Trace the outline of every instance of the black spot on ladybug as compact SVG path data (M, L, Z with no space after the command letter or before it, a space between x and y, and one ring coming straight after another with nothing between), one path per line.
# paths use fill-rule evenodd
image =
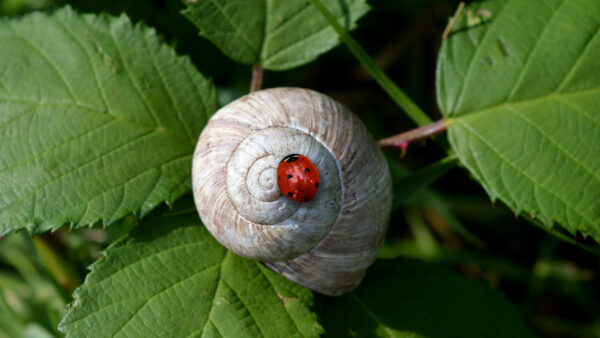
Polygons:
M319 182L316 182L315 184L315 188L318 188L319 186Z
M280 179L280 175L278 175L278 182Z
M290 197L293 197L294 194L291 192L290 191L287 195Z
M291 175L287 175L287 179L290 179L294 176Z
M310 173L310 169L309 168L305 168L304 171L308 173L309 171Z
M281 163L285 161L289 163L292 162L296 161L298 158L299 154L291 154L286 156L279 162Z

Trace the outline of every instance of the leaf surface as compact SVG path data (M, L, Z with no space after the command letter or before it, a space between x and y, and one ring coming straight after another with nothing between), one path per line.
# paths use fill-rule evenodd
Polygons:
M312 302L312 293L280 276L258 262L242 258L226 250L206 230L195 213L176 216L154 214L128 236L110 246L99 261L94 264L82 287L75 292L75 298L61 324L60 328L71 337L108 336L175 336L179 337L198 336L252 337L262 336L305 337L318 336L320 329L314 314L308 309Z
M379 260L369 269L365 279L356 291L339 298L323 297L317 298L317 303L324 328L329 336L384 337L508 337L531 337L535 336L523 321L517 309L505 299L503 295L481 282L470 280L451 271L444 267L415 260L396 259L392 260Z
M146 213L162 201L170 202L189 189L191 159L196 140L209 115L216 109L216 95L212 84L197 71L188 59L177 55L157 37L156 32L141 25L132 25L127 17L79 15L68 7L49 14L36 13L17 19L2 19L0 23L0 234L23 227L35 232L57 228L69 222L75 226L90 224L102 220L106 225L132 212Z
M449 120L448 137L460 160L483 186L492 199L501 199L518 214L522 211L542 220L548 227L557 222L573 233L578 230L600 240L600 61L600 2L593 0L491 0L471 5L454 28L454 32L443 45L439 55L437 80L438 100L442 111Z
M309 62L338 44L337 35L320 13L308 0L210 0L194 1L186 0L188 7L183 14L200 29L202 35L209 39L227 55L235 61L246 64L261 64L265 69L282 70L293 68ZM333 13L340 23L348 29L356 28L356 21L370 9L365 0L327 0L323 2Z

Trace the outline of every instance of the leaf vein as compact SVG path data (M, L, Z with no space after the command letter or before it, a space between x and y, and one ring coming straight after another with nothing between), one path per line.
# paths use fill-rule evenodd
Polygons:
M72 320L70 320L65 322L64 324L71 323L82 320L95 314L109 307L114 306L119 303L123 302L127 302L131 300L131 298L127 299L124 299L101 306L91 311L80 317L74 318L68 318ZM216 266L217 265L212 265L214 266L209 266L200 271L196 272L197 273L203 272L207 270ZM178 245L178 246L166 249L160 252L169 251L184 245ZM114 273L110 275L100 281L103 281L107 279L112 278L116 275ZM100 282L94 282L94 284L88 286L87 290L96 285ZM198 244L202 242L195 242L193 243L186 243L186 245ZM80 302L85 296L77 298ZM123 267L124 269L130 266L130 265ZM183 278L189 278L190 276ZM155 256L155 254L151 256ZM121 271L123 270L118 270Z
M259 262L255 262L255 263L258 267L261 273L267 280L272 289L275 293L276 295L280 293L278 291L275 287L275 286L263 269L266 269ZM302 331L291 314L287 308L284 302L284 306L285 312L290 319L294 324L298 331L298 332L302 332Z
M125 324L118 328L116 332L112 335L115 336L120 332L135 318L136 318L140 311L144 309L152 300L171 289L185 282L190 279L194 278L200 274L208 270L219 266L219 264L215 264L217 265L210 266L203 269L195 272L190 275L183 278L170 285L167 286L151 296L145 300L141 306L134 312Z
M83 52L87 55L87 59L94 76L95 81L99 92L103 101L106 110L109 110L109 107L104 91L103 91L99 81L99 77L95 66L92 60L91 56L86 49L83 44L70 29L59 20L57 20L58 25L79 45Z
M533 61L532 57L535 53L541 44L542 38L548 31L548 29L551 25L550 24L560 11L558 10L568 2L566 0L562 0L559 6L556 9L548 8L553 11L549 18L545 21L541 31L536 37L535 43L533 47L529 51L526 57L525 64L521 68L519 75L516 81L508 95L505 101L510 101L512 97L516 94L517 90L525 75L528 65Z
M566 151L557 143L552 139L550 134L546 133L543 129L539 128L534 122L529 119L519 111L507 105L507 110L511 112L516 116L536 130L545 138L549 141L549 143L566 157L578 167L582 168L593 178L600 182L600 177L596 176L589 168L582 163L578 162L575 158Z
M275 58L277 56L302 43L307 40L327 29L331 27L327 24L324 25L324 26L316 31L297 40L285 47L280 49L275 53L266 58L265 61L271 60Z
M191 84L192 82L194 86L198 92L198 95L202 97L201 101L203 106L204 106L204 118L205 118L204 122L206 123L211 115L210 112L213 112L215 107L209 107L208 105L208 101L204 96L201 89L200 88L192 75L190 73L188 68L186 67L184 72L190 80ZM198 136L196 133L193 137L197 140ZM209 82L211 81L207 80L203 79L204 82Z
M148 49L148 52L152 60L152 64L158 75L161 83L170 101L177 112L178 120L183 128L186 132L188 136L189 140L192 145L195 145L195 142L192 136L190 131L187 126L182 119L181 110L178 104L174 98L167 84L160 68L157 64L155 55L152 51L151 46L148 40L147 35L144 35L144 40L146 45Z
M558 86L555 92L562 92L563 86L567 84L569 79L574 73L586 52L592 45L592 43L595 39L600 33L600 23L599 21L598 26L595 32L586 43L586 44L582 51L572 65L561 82Z
M578 113L589 121L593 124L598 127L600 127L600 122L595 120L590 116L583 110L567 101L566 101L560 98L562 97L556 96L555 99L566 105L574 111Z
M31 159L36 160L51 152L55 150L71 143L79 139L89 135L99 130L116 121L117 120L112 119L80 134L74 136L52 147L47 149L40 153L34 153L32 148L32 156L26 158L22 161L16 163L11 166L4 168L0 169L0 174L6 173L10 170L25 164L29 164ZM37 111L37 106L32 110Z
M69 94L73 102L77 102L73 90L66 80L65 76L49 57L40 49L31 42L25 37L18 34L16 30L12 26L12 21L8 21L8 26L13 32L14 36L22 40L41 56L42 58L46 60L51 67L56 73L63 83Z
M109 218L108 216L106 221L106 218L103 223L105 224L110 223L114 220L117 215L117 213L120 209L125 199L125 190L127 186L127 184L125 184L120 186L121 188L120 192L121 191L118 204L114 209L114 210ZM160 177L159 175L156 180L158 181ZM105 203L104 201L105 205L107 205L106 201Z
M131 182L123 182L125 183L120 183L114 186L107 188L107 190L101 192L99 196L103 196L113 191L114 190L127 185ZM69 207L72 209L78 208L80 206L86 204L86 211L88 207L89 208L91 200L85 200ZM152 167L154 168L149 168L130 178L130 180L134 180L139 177L151 171L156 170L156 168ZM167 164L179 160L190 155L186 155L181 157L173 159L166 163ZM36 196L39 191L35 191L34 196ZM80 223L82 218L81 218L76 222ZM36 206L38 204L33 204ZM31 200L34 201L34 199Z
M393 337L395 336L391 329L382 323L379 319L360 299L356 294L355 292L351 292L350 294L355 301L359 304L361 308L363 308L368 315L375 320L375 322L379 324L379 326L383 328L388 337Z
M269 0L265 0L264 3L264 19L262 35L261 40L261 44L259 52L260 53L259 57L260 57L259 63L263 61L262 60L264 56L265 51L267 42L268 18L269 6Z
M499 104L487 107L482 108L479 110L468 113L470 114L463 115L453 118L448 118L449 122L458 120L462 120L474 117L483 114L487 114L493 111L506 108L509 104L514 107L522 105L533 104L546 100L555 99L565 102L560 98L570 97L579 95L583 95L600 94L600 87L597 88L594 88L578 91L566 93L548 93L550 94L530 98L517 101L507 102L503 102Z
M211 302L211 307L207 316L207 318L205 322L200 329L195 331L191 333L188 337L192 336L199 331L204 332L205 329L209 322L211 322L211 318L213 311L215 307L215 301L217 298L219 291L221 287L222 281L223 264L227 256L227 252L225 252L219 264L218 276L216 277L218 278L217 287L215 290L213 298ZM213 322L213 324L217 330L218 332L218 328Z
M246 305L246 304L240 296L232 286L223 278L222 281L232 292L240 301L250 316L252 318L253 322L258 329L260 333L260 336L265 337L266 337L265 333L252 313L251 308Z
M456 98L452 110L447 114L451 115L455 114L458 107L462 99L464 93L465 85L469 80L472 73L473 67L476 62L475 61L483 49L484 48L477 48L471 57L468 67L462 82ZM487 28L483 36L482 36L480 45L483 45L490 36L490 32L496 21L492 21ZM496 14L497 19L504 9L511 0L506 0Z
M271 36L275 35L278 32L289 24L291 20L292 19L299 15L303 12L309 8L313 6L309 1L307 1L305 6L304 6L294 13L290 15L286 21L282 23L276 28L272 31L270 33Z
M131 83L135 89L143 104L147 111L154 120L156 124L156 127L162 127L157 115L153 108L149 104L146 97L141 90L131 74L131 73L126 61L125 56L122 52L112 29L109 29L110 36L113 41L115 45L115 48L122 62L125 72Z
M260 51L256 51L256 50L250 41L250 39L244 34L242 32L234 22L225 11L223 7L219 5L218 1L212 0L209 1L220 11L222 15L235 31L242 39L244 42L255 55L255 58L258 58L260 55Z
M0 129L4 129L11 124L16 122L22 118L32 113L33 111L33 113L37 112L37 108L39 107L35 105L14 117L6 121L1 125L0 124ZM0 98L0 102L2 102L1 100Z
M153 187L150 191L142 204L142 212L146 212L151 210L144 210L146 205L149 203L148 201L153 194L155 189L159 186L160 180L163 176L163 172L162 171L165 166L179 160L187 159L193 155L188 154L163 164L158 168L159 172L159 175L154 183ZM176 190L190 178L189 175L185 175L180 181L173 185L172 189L169 193L173 194ZM171 196L167 199L167 203L168 203L175 197ZM189 184L187 188L189 191Z
M2 79L2 77L0 77L0 85L2 86L9 96L12 96L13 95L11 91Z
M531 182L532 182L534 187L538 187L543 189L560 201L564 204L567 209L569 209L569 205L562 197L546 187L539 184L536 180L522 172L511 162L504 158L500 152L485 140L485 138L481 136L477 133L467 124L462 121L458 121L465 129L480 140L482 144L492 151L499 158L513 168L513 170ZM580 215L583 220L590 224L593 224L584 214L577 209L573 209L576 213Z
M151 135L157 131L151 131L142 134L122 145L96 157L89 161L81 164L61 174L57 177L53 178L49 181L38 187L33 191L35 193L42 190L44 188L54 182L94 162L100 160L104 157L109 155L127 146L136 141L139 141L145 137ZM29 193L19 200L5 207L4 211L16 204L19 203L28 198L33 194Z

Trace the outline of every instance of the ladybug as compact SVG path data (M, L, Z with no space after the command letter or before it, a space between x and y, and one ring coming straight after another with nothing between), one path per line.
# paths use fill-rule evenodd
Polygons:
M305 156L297 154L291 154L284 157L279 163L277 171L277 180L280 191L288 198L298 202L307 202L313 199L318 190L320 182L320 176L317 169L313 163Z

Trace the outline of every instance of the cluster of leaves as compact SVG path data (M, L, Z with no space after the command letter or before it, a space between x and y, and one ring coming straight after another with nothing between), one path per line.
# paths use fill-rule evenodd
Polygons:
M0 20L0 235L25 229L34 235L68 225L74 230L96 224L108 226L133 213L142 220L140 226L109 246L78 289L59 328L70 336L131 335L316 336L323 332L338 335L505 337L532 335L516 310L499 292L437 265L396 257L375 263L359 290L340 298L317 297L257 263L227 252L205 231L185 194L191 189L190 167L195 141L209 118L218 109L217 88L185 57L179 56L150 27L132 23L127 16L83 15L67 7L50 12ZM600 241L600 109L600 69L595 57L600 51L600 4L593 0L538 0L526 1L488 0L468 7L441 48L437 68L437 100L448 125L451 158L415 174L393 167L397 182L418 182L412 191L397 195L398 206L413 195L448 212L440 198L425 187L459 161L494 199L500 199L516 213L541 220L541 227L551 228L557 223L573 234L579 231ZM371 61L347 33L369 9L365 0L221 1L187 1L184 15L227 56L244 65L257 65L268 70L287 70L311 62L343 40L391 96L419 125L429 120ZM31 275L45 275L41 269L9 261L16 270L0 282L41 291ZM14 337L35 329L13 320L9 310L0 312L0 327ZM29 320L55 328L67 296L49 305L46 318ZM483 245L450 214L454 230L476 246ZM23 239L22 234L11 234L0 243L11 253L10 240ZM1 295L0 307L14 309L11 296ZM173 206L152 211L163 202Z

